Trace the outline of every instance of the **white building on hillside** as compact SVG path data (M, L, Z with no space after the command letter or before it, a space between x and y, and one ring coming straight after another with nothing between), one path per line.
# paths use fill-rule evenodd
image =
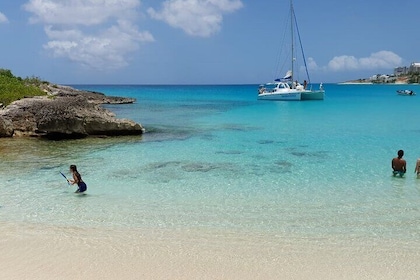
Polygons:
M395 82L396 78L397 79L395 75L378 74L370 77L369 79L371 82L375 82L386 83Z
M409 72L412 73L420 73L420 62L414 62L410 65Z

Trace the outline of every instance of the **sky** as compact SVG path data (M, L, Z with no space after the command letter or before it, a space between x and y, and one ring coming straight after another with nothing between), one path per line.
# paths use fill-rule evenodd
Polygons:
M258 84L271 81L285 73L276 73L288 14L289 0L0 0L0 68L11 70L14 75L22 77L35 76L53 83L62 84ZM395 67L408 66L413 62L420 62L420 1L408 0L322 0L314 1L294 0L294 7L305 54L312 82L333 83L368 77L378 74L392 74Z

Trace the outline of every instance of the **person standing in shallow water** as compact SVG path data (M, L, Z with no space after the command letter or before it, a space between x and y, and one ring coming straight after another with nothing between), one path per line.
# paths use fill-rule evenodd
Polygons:
M420 157L418 160L417 158L416 166L414 172L417 173L417 178L420 178Z
M403 158L404 154L404 151L403 150L399 150L397 154L399 155L397 157L392 159L392 163L391 163L393 171L393 176L399 175L401 178L406 172L406 162Z
M87 190L87 186L85 182L82 179L80 174L77 170L77 169L76 165L70 165L70 172L72 173L73 179L74 180L68 180L70 184L75 185L73 184L77 184L78 185L78 189L74 192L77 193L82 193L86 191Z

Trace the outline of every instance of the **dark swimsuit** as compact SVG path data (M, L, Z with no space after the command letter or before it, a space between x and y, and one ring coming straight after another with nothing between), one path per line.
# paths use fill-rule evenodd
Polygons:
M78 185L78 190L75 192L80 192L80 193L85 191L87 190L87 186L85 182L79 182Z
M77 171L76 174L75 174L79 182L77 183L78 187L78 190L75 192L80 193L85 192L87 190L87 186L85 182L81 181L81 177L79 173Z
M399 175L400 177L404 177L402 176L406 173L404 171L400 171L394 170L393 173L394 176Z

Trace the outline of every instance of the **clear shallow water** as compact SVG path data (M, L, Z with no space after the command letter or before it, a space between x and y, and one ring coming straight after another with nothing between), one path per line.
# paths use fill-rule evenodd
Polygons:
M196 230L221 230L320 239L396 240L415 244L420 239L420 179L416 179L413 172L416 159L420 156L420 124L416 121L420 100L418 96L408 97L396 95L396 89L411 88L420 94L420 86L360 85L326 85L326 100L319 102L265 102L256 100L256 86L85 86L75 87L103 92L107 94L137 98L137 104L108 106L119 117L129 118L143 124L148 132L141 137L128 137L101 139L88 139L56 142L33 139L0 139L0 189L0 222L17 222L84 227ZM69 164L76 164L88 186L88 193L82 196L73 194L75 187L69 187L58 172L68 173ZM390 164L398 149L405 149L409 170L405 178L392 178Z

